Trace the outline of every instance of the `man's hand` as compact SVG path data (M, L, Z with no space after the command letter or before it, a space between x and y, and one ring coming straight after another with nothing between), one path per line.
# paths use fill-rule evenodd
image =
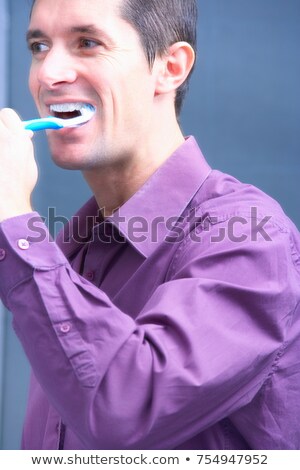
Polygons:
M8 218L27 213L32 211L30 199L31 199L31 194L36 184L38 175L37 166L35 161L32 140L33 132L23 129L20 118L12 109L5 108L0 111L0 222Z

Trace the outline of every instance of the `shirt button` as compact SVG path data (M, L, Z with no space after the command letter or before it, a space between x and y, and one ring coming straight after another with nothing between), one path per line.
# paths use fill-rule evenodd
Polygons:
M30 246L29 242L25 239L19 239L18 242L18 247L22 250L28 250Z
M60 331L65 334L69 332L71 328L71 325L68 323L63 323L60 327Z
M3 261L5 259L6 255L6 251L4 249L0 249L0 261Z
M92 281L94 278L94 272L90 271L91 272L87 272L86 276L89 281Z

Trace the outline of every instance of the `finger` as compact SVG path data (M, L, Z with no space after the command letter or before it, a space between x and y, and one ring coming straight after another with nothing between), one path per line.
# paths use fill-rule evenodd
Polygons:
M34 136L34 132L32 130L28 129L24 129L24 130L26 134L31 140Z
M0 119L5 126L9 128L16 128L16 127L20 128L21 120L17 113L12 109L10 108L3 108L0 112Z

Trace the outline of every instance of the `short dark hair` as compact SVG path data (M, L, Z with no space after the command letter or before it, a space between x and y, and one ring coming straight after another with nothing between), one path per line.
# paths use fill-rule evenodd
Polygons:
M148 62L151 68L156 57L161 56L167 52L169 46L177 42L184 41L190 44L196 53L197 45L197 0L122 0L120 7L120 13L122 18L133 26L138 33ZM183 100L187 92L192 69L188 77L182 85L176 90L175 105L175 110L178 117L182 108ZM32 9L35 2L36 1L32 0Z
M197 43L197 0L123 0L121 4L121 17L132 25L138 33L150 67L152 67L155 58L162 55L167 52L169 46L180 41L184 41L190 44L196 53ZM186 81L177 89L175 101L175 105L176 115L179 116L182 106L184 98L188 89L190 74Z

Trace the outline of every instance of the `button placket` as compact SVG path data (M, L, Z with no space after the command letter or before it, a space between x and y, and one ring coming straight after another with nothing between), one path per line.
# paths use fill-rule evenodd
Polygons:
M88 273L87 271L86 277L89 281L93 281L94 279L94 273L93 271L89 271Z

